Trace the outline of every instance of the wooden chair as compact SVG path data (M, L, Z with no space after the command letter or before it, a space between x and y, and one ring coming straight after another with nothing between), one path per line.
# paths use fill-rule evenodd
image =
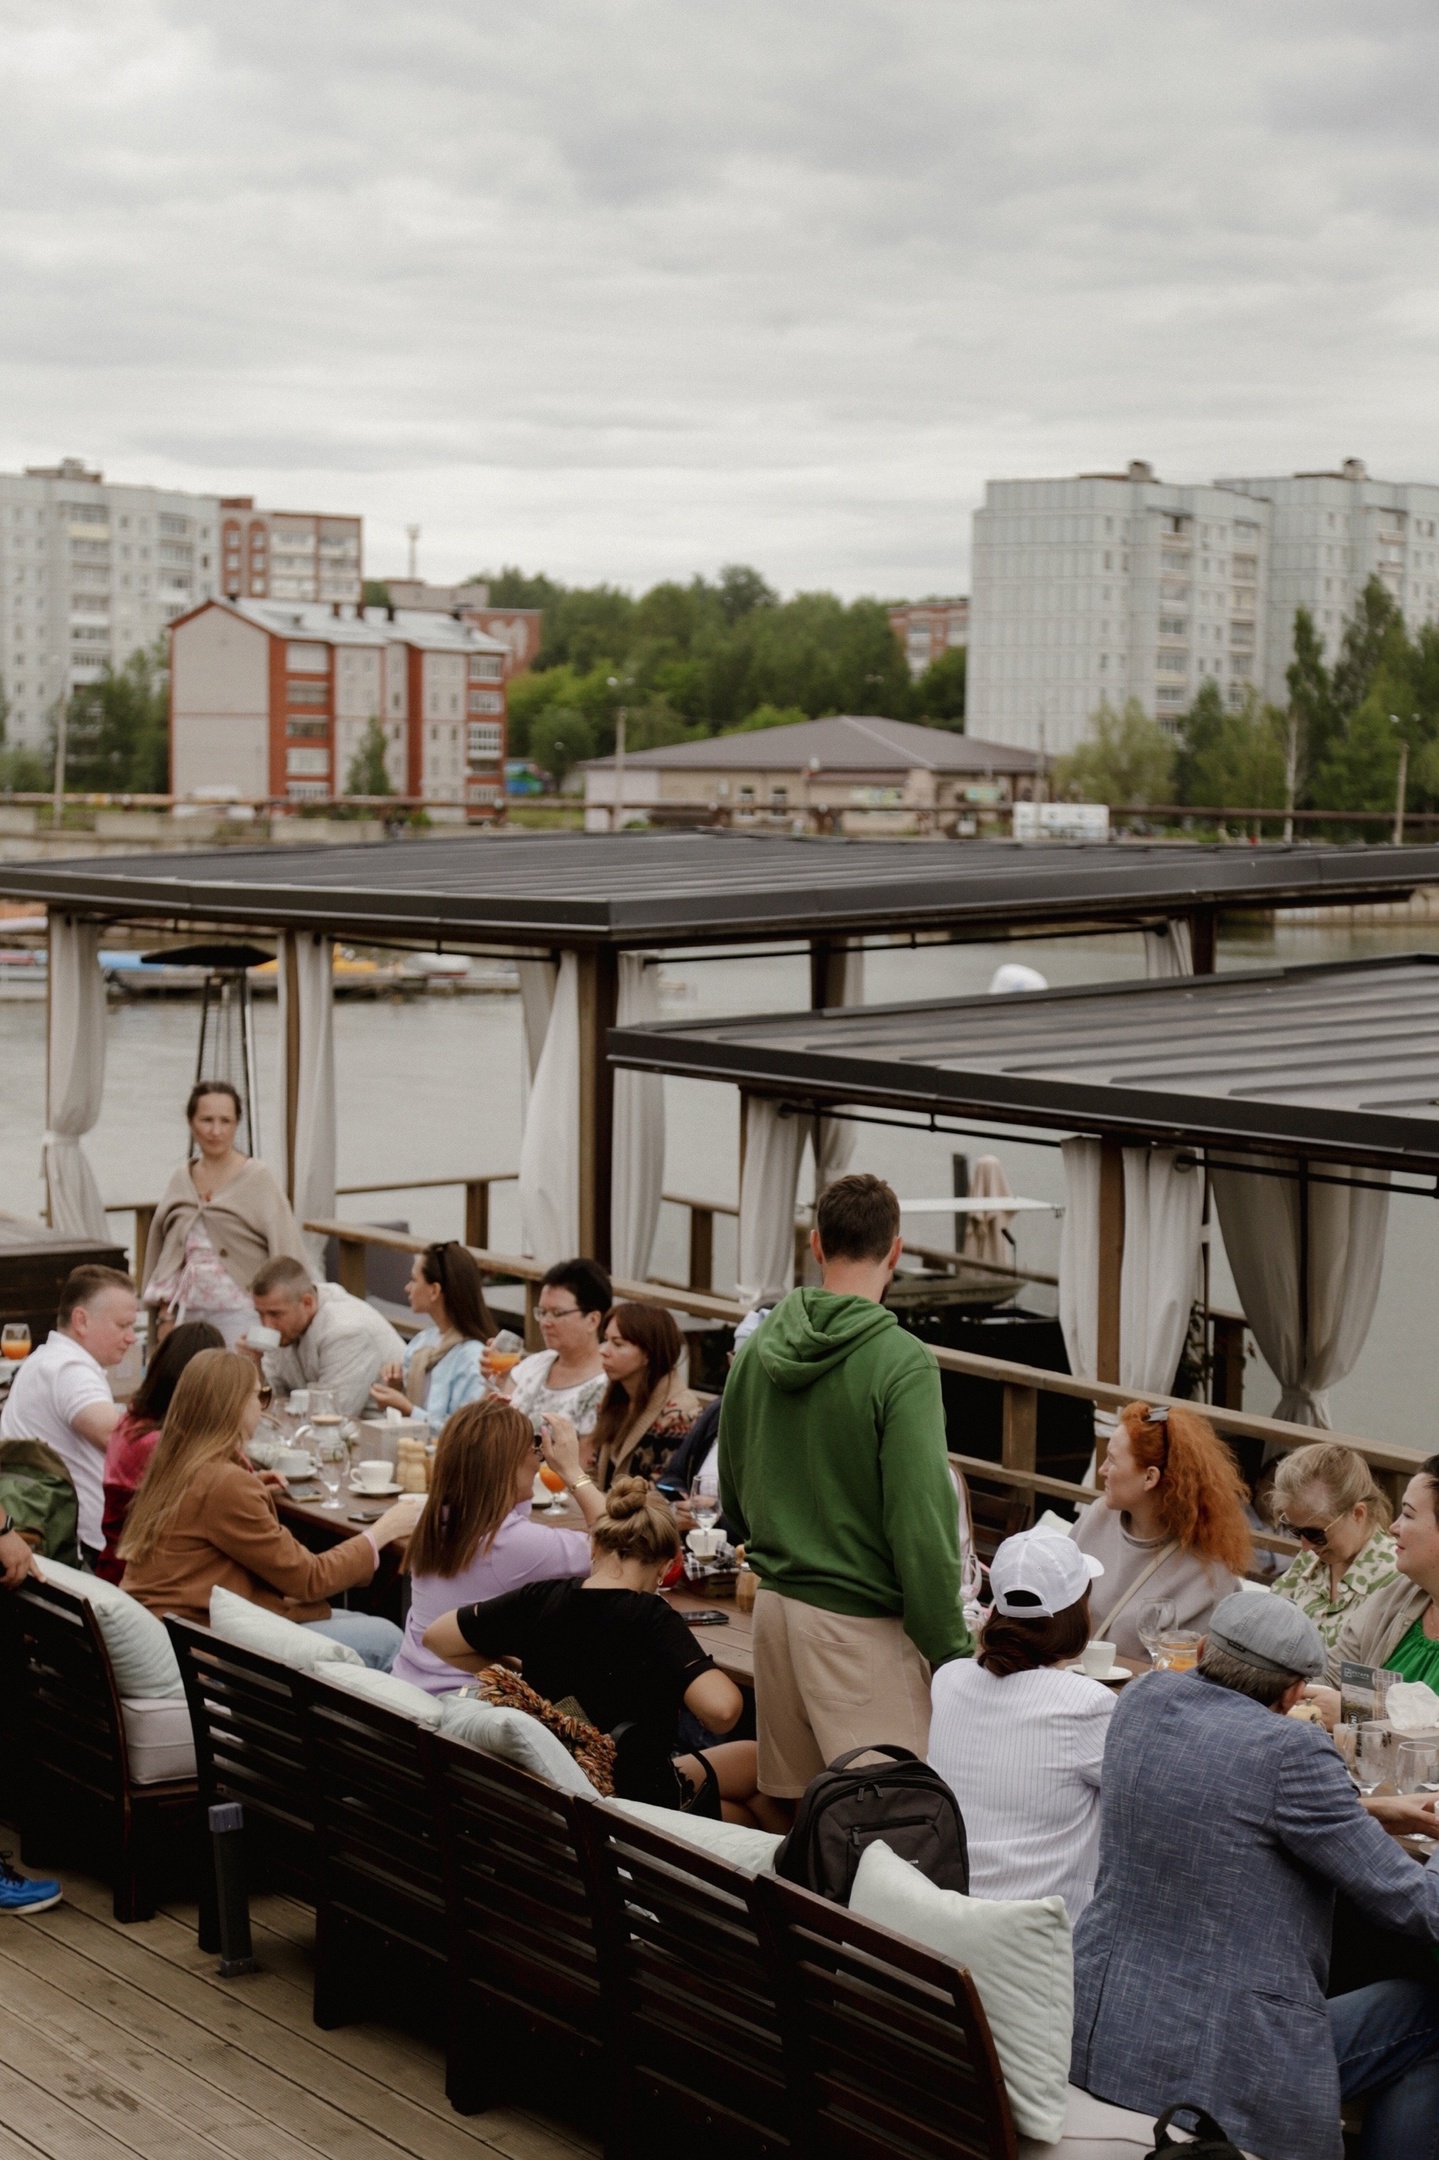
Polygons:
M582 1854L599 1924L600 1974L612 2023L615 2070L613 2149L620 2157L672 2150L763 2159L789 2150L789 2110L769 1953L759 1934L746 1874L595 1803L579 1803Z
M542 2091L546 2108L593 2123L604 2118L608 2100L606 2032L592 1907L578 1851L578 1802L516 1768L440 1735L429 1740L437 1820L444 1857L450 1922L447 2094L458 2112L471 2113Z
M307 1903L314 1903L317 1864L314 1796L304 1748L299 1691L302 1676L276 1660L224 1641L209 1629L171 1616L165 1622L177 1657L195 1736L198 1781L204 1807L227 1801L240 1802L245 1812L245 1852L249 1882L285 1891ZM219 1951L213 1872L207 1857L201 1872L199 1939L201 1949Z
M190 1891L197 1870L200 1788L192 1777L136 1785L132 1780L120 1698L105 1643L89 1603L55 1586L30 1579L13 1596L14 1651L19 1727L12 1737L18 1755L22 1859L30 1866L44 1867L70 1860L112 1881L114 1918L125 1923L152 1918L164 1881Z
M301 1720L315 1803L317 1873L314 2019L323 2030L401 2010L400 2023L417 2016L433 2027L443 2013L448 1947L445 1889L427 1751L430 1736L420 1724L309 1674L300 1681Z
M1016 2160L1016 2131L988 2023L969 1975L910 1942L774 1877L759 1877L751 1889L773 1960L792 2109L795 2160Z

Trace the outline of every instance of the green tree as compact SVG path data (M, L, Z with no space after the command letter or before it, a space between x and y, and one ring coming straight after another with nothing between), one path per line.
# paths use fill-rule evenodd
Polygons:
M912 716L927 723L960 732L965 728L967 649L962 646L951 648L930 664L914 684L912 696Z
M720 606L726 622L732 625L745 616L761 608L770 609L779 605L779 596L759 572L751 566L733 564L722 567L718 582Z
M1145 714L1137 698L1130 698L1118 713L1105 700L1091 717L1089 737L1068 756L1056 761L1055 785L1059 794L1069 799L1107 803L1112 806L1157 804L1169 802L1175 745L1162 728Z
M388 608L391 604L390 589L386 582L377 580L364 580L362 586L362 604L367 607L371 606Z
M757 731L804 722L811 716L798 707L781 708L770 704L765 704L758 707L735 726L723 731L727 734Z
M531 726L530 755L534 762L550 774L557 790L561 788L569 774L580 763L596 754L593 727L583 712L561 707L552 707L544 710L542 719Z
M83 791L165 793L169 785L168 667L164 642L158 639L151 648L135 650L118 671L108 668L97 683L77 687L70 695L67 712L66 786Z
M345 793L358 796L387 796L394 793L386 767L386 740L384 728L378 717L372 715L349 767L345 782Z
M1179 725L1174 774L1175 798L1182 803L1228 809L1284 807L1286 799L1287 717L1275 708L1261 705L1252 689L1239 709L1227 707L1217 683L1208 679Z

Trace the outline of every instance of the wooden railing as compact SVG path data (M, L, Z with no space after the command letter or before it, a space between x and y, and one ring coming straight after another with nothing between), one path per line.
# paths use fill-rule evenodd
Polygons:
M1118 1412L1133 1396L1121 1387L970 1352L935 1346L934 1355L941 1370L988 1382L1002 1389L1001 1459L996 1461L951 1451L951 1460L969 1477L1001 1486L1027 1498L1046 1497L1081 1505L1096 1498L1096 1488L1045 1475L1036 1467L1039 1401L1046 1394L1088 1401L1099 1411ZM411 1252L424 1250L425 1240L359 1223L319 1220L306 1222L307 1231L339 1240L341 1282L363 1296L366 1246ZM1217 1431L1229 1437L1254 1439L1286 1450L1310 1444L1317 1438L1315 1429L1208 1403L1196 1405L1178 1397L1151 1395L1149 1402L1201 1409ZM694 1317L733 1326L747 1309L735 1299L661 1282L614 1279L613 1288L622 1299L642 1298ZM533 1302L545 1269L530 1257L474 1248L474 1256L484 1274L525 1285L527 1342L540 1347ZM1417 1452L1342 1433L1326 1433L1323 1437L1359 1451L1393 1495L1421 1460ZM1256 1533L1256 1544L1289 1555L1299 1549L1292 1540Z

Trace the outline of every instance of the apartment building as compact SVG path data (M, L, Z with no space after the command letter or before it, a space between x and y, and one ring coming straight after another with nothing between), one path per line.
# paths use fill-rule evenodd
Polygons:
M446 615L383 608L215 599L176 621L171 634L171 789L178 795L230 793L242 799L323 800L346 793L349 770L373 719L383 725L387 776L395 793L454 807L455 817L492 817L504 803L507 650L498 641Z
M358 605L362 597L362 520L357 517L256 509L254 497L229 497L220 499L221 590L226 597Z
M543 614L539 608L503 607L491 604L488 584L478 579L454 585L436 585L420 579L392 578L385 581L391 604L402 609L450 613L506 644L511 656L509 670L511 675L526 671L538 657L543 635Z
M218 498L144 486L108 483L79 459L66 458L54 467L31 467L21 474L0 474L0 682L9 706L6 733L10 744L43 747L54 710L73 690L153 641L180 615L218 590L217 560Z
M1270 560L1263 688L1267 698L1281 706L1288 698L1286 671L1293 657L1293 625L1297 608L1307 608L1331 658L1337 647L1345 620L1371 576L1377 576L1394 597L1411 629L1439 617L1439 485L1372 480L1362 459L1346 459L1334 470L1271 478L1224 478L1215 485L1266 502L1270 515Z
M888 610L890 626L904 648L911 676L916 678L950 649L967 646L968 639L969 603L967 596L953 599L934 599L897 605Z

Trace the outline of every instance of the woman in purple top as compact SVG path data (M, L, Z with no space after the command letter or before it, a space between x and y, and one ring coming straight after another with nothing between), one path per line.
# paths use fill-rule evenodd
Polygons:
M463 1687L470 1676L423 1647L425 1628L458 1605L489 1602L536 1580L588 1576L591 1564L590 1540L585 1532L551 1528L531 1517L531 1497L541 1449L529 1418L500 1398L493 1396L461 1407L447 1420L438 1443L427 1505L412 1538L406 1564L412 1576L411 1605L393 1674L431 1693ZM582 1477L575 1492L587 1522L602 1512L603 1499L589 1479ZM556 1441L575 1441L567 1419L549 1420Z

